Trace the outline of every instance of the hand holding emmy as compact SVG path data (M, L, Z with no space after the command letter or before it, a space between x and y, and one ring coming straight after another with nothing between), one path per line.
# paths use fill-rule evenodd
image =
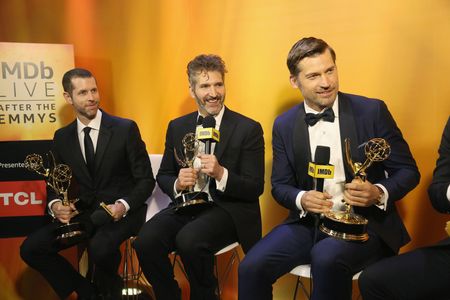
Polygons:
M346 185L347 190L344 194L346 198L344 211L330 211L325 214L319 229L323 232L331 236L345 240L356 241L366 241L369 237L367 230L368 220L362 216L354 213L352 210L352 205L363 206L369 206L374 199L375 187L371 183L366 181L367 176L366 171L374 162L380 162L388 158L391 150L389 144L383 138L373 138L364 144L364 149L366 158L363 163L353 161L350 149L350 140L345 138L345 158L348 166L352 171L354 178L352 182Z
M56 229L57 239L60 242L64 244L74 244L85 238L86 234L85 227L82 223L69 221L79 213L76 209L74 204L76 200L68 198L68 190L71 183L72 173L70 167L64 164L56 164L55 159L51 151L47 156L47 167L44 166L44 161L41 155L35 154L27 155L24 162L27 169L43 176L46 183L61 200L52 205L52 209L54 209L56 219L63 224Z

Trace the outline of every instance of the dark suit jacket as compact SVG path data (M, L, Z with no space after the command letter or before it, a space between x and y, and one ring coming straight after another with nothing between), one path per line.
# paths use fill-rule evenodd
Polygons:
M119 199L124 199L130 206L127 218L136 211L145 210L145 201L150 195L155 185L155 180L153 176L150 162L144 143L141 138L137 124L133 121L109 115L103 112L95 156L95 179L92 179L82 154L78 137L76 120L70 124L56 131L53 140L53 149L58 163L67 164L71 169L75 180L79 188L78 196L80 200L76 204L77 209L83 212L80 218L87 217L95 210L99 208L100 201L110 205ZM54 194L49 192L49 200L54 199Z
M437 161L435 170L434 170L432 182L428 190L428 193L432 204L435 209L440 212L450 214L450 202L447 198L447 190L450 183L450 116L444 130L442 137L441 143L439 149L439 157ZM450 245L450 238L446 238L441 244Z
M364 147L358 148L356 147L373 138L383 138L391 145L391 153L388 159L380 163L374 163L367 171L367 179L372 183L379 183L386 187L389 194L388 205L385 212L374 206L365 208L354 207L355 212L366 217L369 221L368 228L378 234L391 249L395 252L410 240L409 236L396 210L395 202L403 197L418 184L420 177L417 167L406 142L383 101L347 94L339 93L339 122L343 157L345 157L344 150L344 138L350 138L353 160L361 162L365 161ZM304 120L305 114L304 104L301 103L278 117L275 121L273 129L273 150L272 193L277 202L291 211L286 222L300 221L299 212L295 200L301 190L307 191L313 189L313 180L307 173L308 162L312 161L310 150L308 129ZM350 170L346 169L346 181L351 181L352 175Z
M242 247L246 251L261 238L261 222L259 198L263 191L264 181L264 147L263 132L260 124L225 107L225 110L220 127L220 141L216 145L214 154L221 165L228 169L228 181L224 192L216 191L215 180L210 180L209 190L214 202L228 212L232 218ZM173 199L174 182L177 178L180 168L174 156L174 147L181 154L183 148L181 142L186 133L195 132L196 127L197 111L171 121L168 126L165 145L165 150L157 178L158 183L162 190Z

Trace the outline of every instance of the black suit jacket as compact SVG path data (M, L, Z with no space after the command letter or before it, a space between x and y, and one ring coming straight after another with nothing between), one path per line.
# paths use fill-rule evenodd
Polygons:
M447 190L450 184L450 116L445 127L439 149L439 157L437 161L435 170L434 170L432 182L428 190L428 193L432 204L435 209L440 212L450 214L450 202L447 196ZM441 242L441 244L450 245L450 238L448 238Z
M99 210L99 203L113 204L117 199L123 199L131 206L127 217L131 217L134 212L145 210L145 201L150 195L155 185L155 180L153 176L150 162L144 143L141 138L138 126L134 121L112 116L103 111L95 157L95 178L91 177L81 151L78 137L76 120L67 126L56 131L53 140L53 150L58 163L67 164L71 169L79 189L78 194L79 200L75 205L82 213L79 218L88 218L94 210ZM48 199L52 200L56 196L50 190Z
M210 180L209 191L215 203L227 211L233 219L237 232L239 240L245 252L261 238L261 220L259 198L263 191L264 183L264 148L263 131L259 123L226 108L220 126L220 142L216 144L214 154L221 165L228 169L228 181L224 192L218 191L215 186L215 180ZM187 133L195 132L198 112L194 112L173 120L169 123L166 136L165 149L160 169L157 175L157 181L162 190L173 199L174 195L174 184L179 172L180 168L174 156L174 148L181 154L183 147L181 141Z
M364 147L357 147L373 138L383 138L391 145L391 153L388 159L380 163L374 163L367 171L367 180L374 184L379 183L386 187L389 194L388 205L385 211L373 206L365 208L359 207L354 207L355 212L366 217L369 221L368 227L380 236L389 247L395 252L410 240L409 236L397 212L395 202L403 197L418 184L420 177L418 169L407 144L384 102L355 95L339 93L339 123L343 158L345 158L344 139L350 137L353 160L359 162L365 162ZM304 120L305 114L304 104L301 103L278 117L275 121L273 129L273 150L272 193L277 202L291 211L286 222L304 221L299 216L299 210L296 205L295 200L299 192L303 190L307 191L313 189L313 179L307 173L308 162L312 161L310 150L308 129ZM350 169L345 169L347 181L351 181L353 177Z

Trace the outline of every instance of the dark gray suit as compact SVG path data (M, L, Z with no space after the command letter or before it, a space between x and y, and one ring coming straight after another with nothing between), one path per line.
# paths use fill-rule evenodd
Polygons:
M101 293L109 293L111 289L120 289L120 284L117 272L121 257L119 249L120 244L126 239L137 232L145 219L146 208L145 201L150 196L155 184L148 155L137 126L135 122L109 115L103 112L95 157L95 178L91 177L81 152L77 131L77 125L76 121L56 131L53 141L53 151L58 163L67 164L71 169L79 190L78 196L80 200L75 205L81 213L72 220L79 221L87 225L92 236L88 242L89 260L95 264L95 278L99 279L99 288ZM61 298L66 298L69 294L83 285L85 280L58 252L67 247L54 242L55 236L54 229L60 224L51 223L28 236L21 247L21 255L25 262L40 272L47 280ZM117 222L113 222L107 218L93 218L93 212L100 213L99 203L113 204L117 199L123 199L131 206L126 216ZM54 193L49 190L48 197L49 201L55 199Z
M388 300L392 299L417 300L421 299L446 300L450 299L450 238L446 238L434 246L422 248L380 261L366 269L362 274L359 280L360 289L364 299L372 300L379 299ZM443 133L439 151L439 155L434 172L432 182L428 190L429 197L434 208L441 213L450 214L450 201L447 197L447 193L450 183L450 116Z
M158 299L177 299L179 292L167 254L175 249L180 255L188 275L191 289L191 299L210 299L214 296L216 281L213 275L213 256L215 252L235 241L239 241L245 252L261 238L261 222L259 198L263 191L264 181L264 146L263 133L260 124L226 108L220 126L220 142L216 145L214 153L219 163L228 170L228 178L225 192L218 191L214 179L210 180L209 190L215 204L211 207L195 215L181 215L174 212L171 206L156 215L144 225L134 245L145 275L152 285ZM164 156L157 177L158 183L162 190L172 198L174 197L174 187L180 168L174 156L174 147L180 154L183 148L181 142L186 133L195 132L198 112L193 112L170 122L167 130Z

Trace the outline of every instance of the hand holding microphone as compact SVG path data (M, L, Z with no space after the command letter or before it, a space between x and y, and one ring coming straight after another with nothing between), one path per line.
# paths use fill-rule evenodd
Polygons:
M208 116L203 119L202 129L198 130L197 135L197 139L205 144L205 154L199 154L198 156L201 161L201 172L215 179L220 181L222 178L224 170L217 160L214 154L211 154L212 150L211 148L213 143L219 142L220 138L220 132L215 129L216 122L214 116Z
M304 193L301 199L301 204L304 210L315 213L323 213L328 211L333 207L333 202L329 200L333 197L326 192L323 192L324 179L334 177L334 166L329 165L330 153L330 148L325 146L317 146L315 153L314 162L309 164L308 169L308 174L313 177L316 181L316 189Z

